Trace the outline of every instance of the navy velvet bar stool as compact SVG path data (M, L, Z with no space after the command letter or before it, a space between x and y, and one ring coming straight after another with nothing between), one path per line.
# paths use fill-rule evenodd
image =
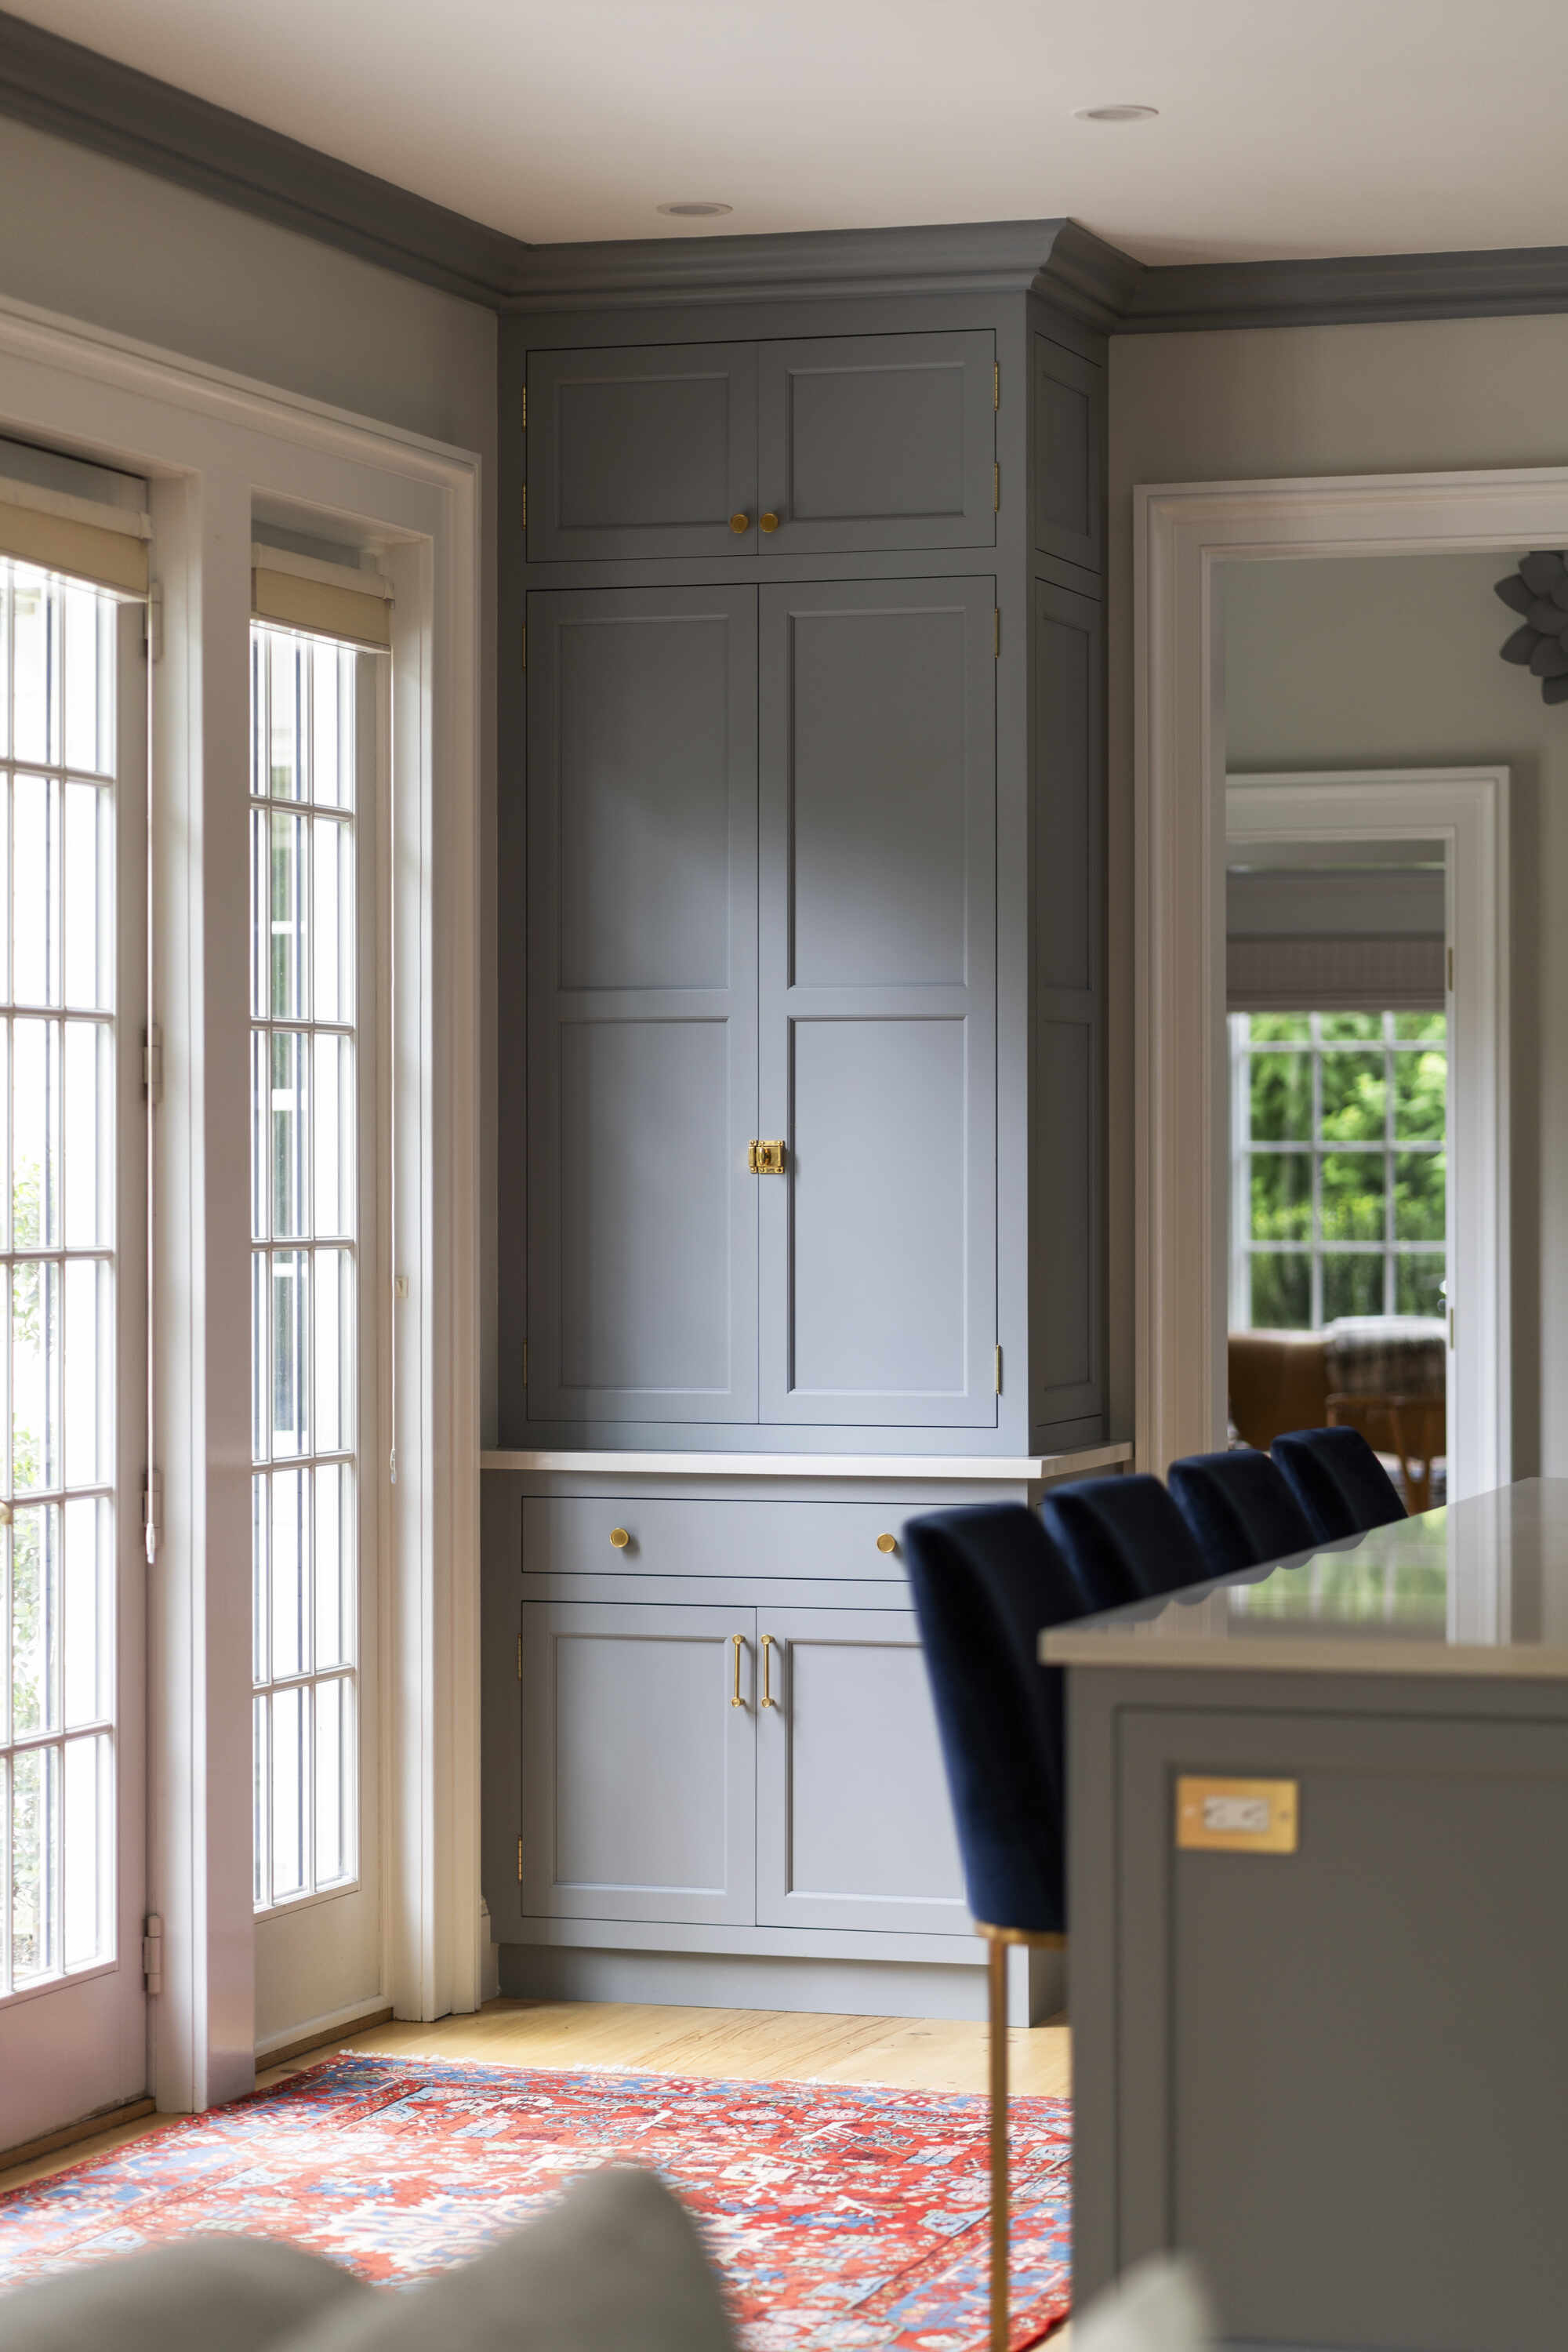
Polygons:
M1270 1452L1321 1543L1351 1538L1381 1525L1395 1523L1407 1516L1398 1492L1360 1431L1342 1426L1309 1429L1276 1437Z
M1045 1527L1064 1555L1091 1609L1112 1608L1207 1581L1214 1574L1181 1513L1159 1478L1141 1474L1071 1482L1048 1491L1040 1507Z
M1211 1574L1231 1573L1313 1549L1318 1538L1281 1472L1268 1454L1248 1447L1182 1458L1171 1464L1167 1473L1168 1488L1205 1556Z
M975 1928L987 1944L991 2168L991 2345L994 2352L1008 2352L1007 2058L1006 1964L1008 1945L1060 1946L1066 1927L1062 1670L1037 1664L1039 1631L1089 1613L1083 1592L1037 1517L1021 1504L971 1507L919 1517L904 1526L902 1538Z

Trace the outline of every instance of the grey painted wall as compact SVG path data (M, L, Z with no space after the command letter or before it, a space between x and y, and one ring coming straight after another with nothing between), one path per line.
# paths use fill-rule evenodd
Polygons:
M484 462L482 668L482 872L495 876L495 502L497 430L497 320L491 312L8 120L0 123L0 217L5 221L0 293L479 453ZM494 918L487 899L482 921L485 1126L479 1153L483 1174L484 1439L494 1443Z
M1128 1412L1131 1391L1132 1273L1131 819L1132 753L1131 493L1133 485L1568 463L1568 314L1533 317L1112 338L1110 344L1110 958L1116 1412ZM1568 711L1545 712L1529 681L1508 692L1510 676L1496 659L1498 604L1485 590L1433 587L1436 604L1468 612L1461 671L1447 668L1458 646L1429 645L1390 586L1398 565L1368 562L1369 598L1423 683L1400 722L1394 683L1343 635L1331 690L1312 710L1293 690L1276 700L1277 766L1427 760L1506 760L1515 763L1515 1105L1528 1121L1515 1152L1517 1474L1568 1464L1568 1329L1541 1308L1568 1280L1568 772L1557 774ZM1231 765L1262 764L1259 739L1232 713ZM1362 566L1280 566L1280 595L1307 570L1346 573Z

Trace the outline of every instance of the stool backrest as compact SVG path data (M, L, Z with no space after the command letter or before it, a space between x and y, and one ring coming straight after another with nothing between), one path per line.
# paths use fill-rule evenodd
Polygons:
M1063 1552L1092 1610L1109 1609L1206 1581L1213 1574L1175 1503L1158 1478L1144 1474L1072 1482L1048 1490L1040 1509L1047 1530Z
M989 1926L1041 1933L1061 1932L1065 1925L1062 1673L1037 1664L1038 1632L1087 1613L1082 1594L1036 1516L1020 1504L963 1507L913 1519L901 1531L910 1587L917 1613L973 1915Z
M1270 1452L1321 1543L1352 1537L1377 1526L1394 1523L1407 1516L1404 1505L1386 1472L1360 1432L1347 1426L1303 1430L1276 1438Z
M1215 1574L1230 1573L1315 1548L1315 1533L1282 1474L1268 1454L1247 1447L1183 1458L1171 1464L1166 1476L1169 1490Z

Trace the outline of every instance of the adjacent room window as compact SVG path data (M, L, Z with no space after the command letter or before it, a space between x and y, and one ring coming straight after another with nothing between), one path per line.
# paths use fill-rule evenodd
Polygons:
M1235 1013L1229 1019L1232 1087L1233 1212L1230 1319L1232 1328L1316 1328L1344 1316L1440 1316L1446 1301L1446 1148L1447 1050L1444 1012Z
M255 1899L258 1911L353 1884L358 1869L360 1403L359 1359L361 906L357 860L356 654L351 647L258 625L252 629L251 903L251 1093Z
M9 1174L0 1210L4 1339L4 1507L0 1550L0 1997L114 1958L116 1471L116 937L117 603L96 590L8 561L0 562L0 1139Z

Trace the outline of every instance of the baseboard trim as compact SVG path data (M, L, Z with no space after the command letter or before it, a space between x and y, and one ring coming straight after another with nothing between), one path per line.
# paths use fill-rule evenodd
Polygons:
M984 1972L970 1965L938 1962L855 1960L782 1956L503 1944L498 1949L502 1996L525 2000L622 2002L980 2021L985 2017L986 1990ZM1061 2012L1066 1976L1066 1953L1033 1953L1020 1949L1011 1958L1008 2019L1015 2027L1041 2022Z
M0 2151L0 2173L10 2170L81 2141L144 2118L156 2113L154 2100L149 2095L143 2095L82 2118L71 2124Z
M257 2044L256 2059L258 2069L286 2063L293 2059L392 2021L395 2010L390 2002L379 2001L354 2007L328 2020L321 2020L293 2036L275 2037Z

